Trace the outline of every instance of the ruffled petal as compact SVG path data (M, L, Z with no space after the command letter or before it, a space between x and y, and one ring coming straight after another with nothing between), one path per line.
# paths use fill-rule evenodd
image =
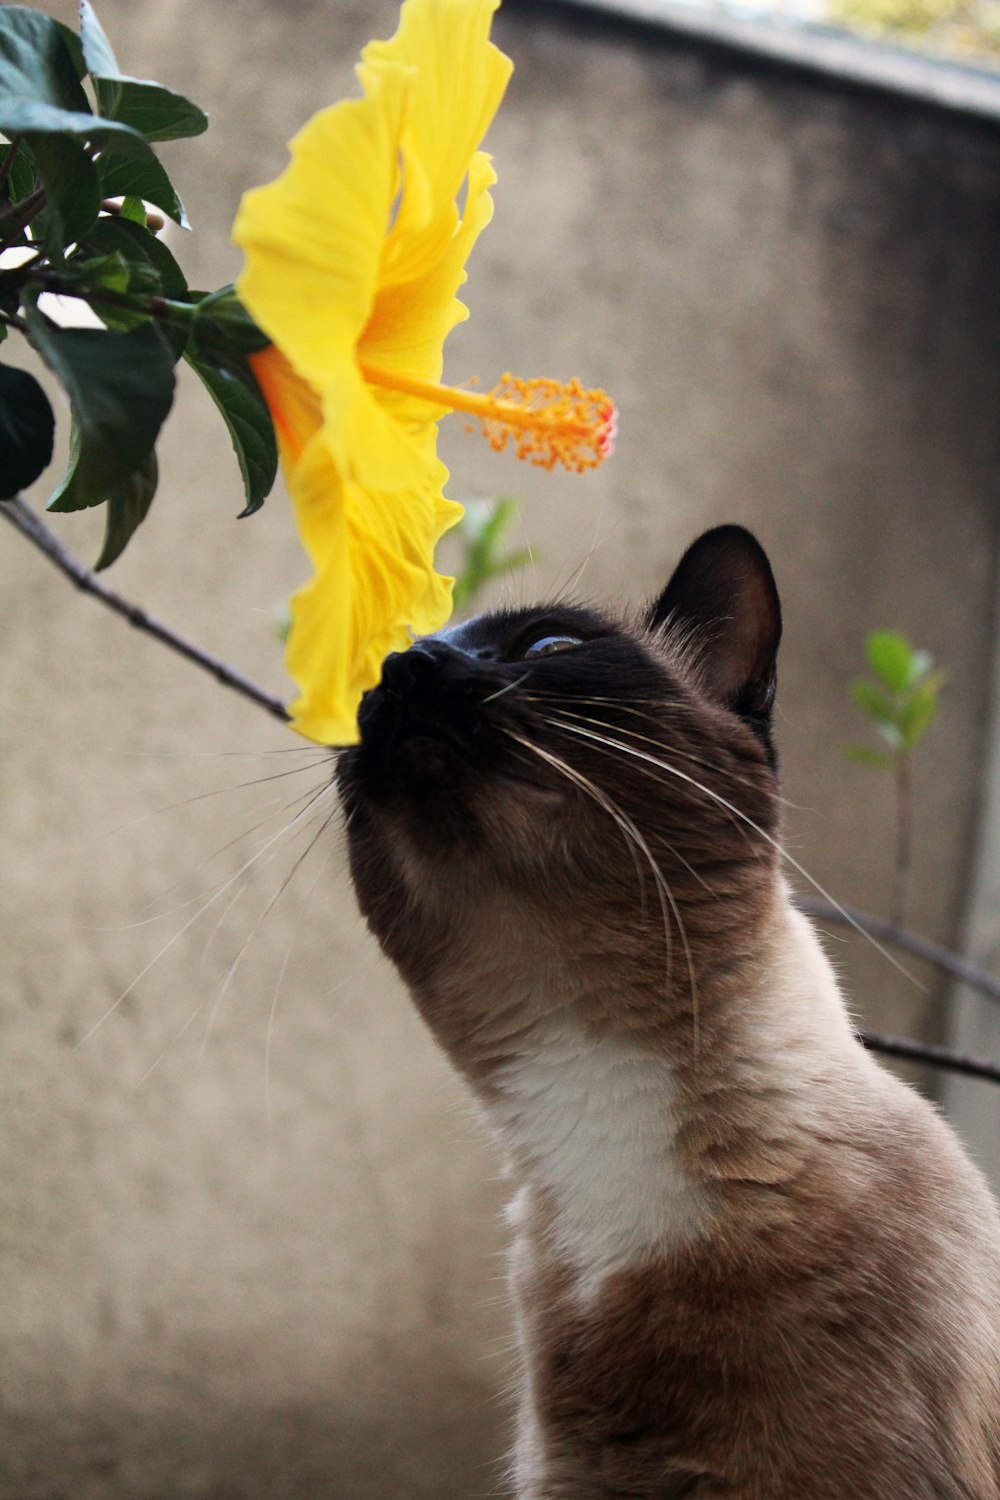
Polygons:
M273 344L260 351L248 355L247 359L267 404L274 425L283 464L287 467L297 462L322 423L322 406L318 394L297 373L283 353Z
M434 573L433 550L438 537L461 515L461 507L442 498L441 491L448 472L426 447L421 468L411 471L409 489L380 491L341 477L320 433L289 476L298 529L314 568L314 577L294 597L286 664L301 693L290 708L294 728L307 737L326 744L347 744L357 741L357 712L362 693L379 681L383 659L390 651L405 649L413 636L439 629L451 613L451 580Z
M497 178L487 154L478 151L469 164L465 212L447 246L433 259L422 265L412 281L386 281L379 286L371 315L358 347L361 360L386 371L398 371L434 382L440 379L443 362L443 344L450 330L467 316L467 310L455 294L466 279L465 264L477 238L492 218L493 204L489 190ZM419 405L409 409L413 419L420 419Z
M319 390L352 364L356 345L370 315L378 283L382 252L399 184L399 143L412 74L408 68L388 62L358 69L366 91L364 99L341 102L315 116L292 141L290 166L272 183L244 194L232 236L245 252L245 267L237 282L238 294L267 336L280 347L302 377Z
M498 107L513 68L511 62L489 39L490 25L499 0L408 0L402 5L398 30L388 42L370 44L363 56L398 63L415 70L416 82L407 112L402 143L405 163L403 200L387 244L387 268L394 259L403 277L413 274L407 260L419 247L420 233L436 229L443 220L451 230L458 215L450 212L463 184L473 153L477 150ZM405 179L412 160L421 166L412 184Z

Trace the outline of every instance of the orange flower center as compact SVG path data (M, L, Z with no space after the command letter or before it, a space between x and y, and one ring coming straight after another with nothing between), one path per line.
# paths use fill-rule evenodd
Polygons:
M597 467L612 451L617 429L617 409L602 390L585 390L576 379L564 384L544 378L525 380L507 373L487 395L390 372L362 363L361 370L367 383L423 399L449 410L463 412L477 419L482 433L494 450L501 451L511 440L517 457L549 470L558 462L576 473Z

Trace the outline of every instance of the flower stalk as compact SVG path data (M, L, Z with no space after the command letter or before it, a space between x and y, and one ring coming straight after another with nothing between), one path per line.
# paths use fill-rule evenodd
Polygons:
M558 462L577 474L598 466L612 451L617 428L617 410L603 390L585 390L578 380L562 383L544 378L524 379L505 373L490 393L481 393L384 370L364 362L360 370L369 384L419 398L451 412L461 412L478 419L484 436L495 451L502 451L512 440L518 457L550 471Z

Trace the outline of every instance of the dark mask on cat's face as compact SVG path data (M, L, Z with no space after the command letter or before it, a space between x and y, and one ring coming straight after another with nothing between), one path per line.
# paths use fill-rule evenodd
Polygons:
M770 725L780 624L778 597L766 556L750 534L735 526L710 531L689 549L666 589L636 629L590 609L562 606L493 612L445 630L386 660L380 685L365 696L360 715L361 743L341 756L338 774L347 820L352 870L361 905L377 937L413 987L457 962L472 930L503 928L492 963L501 961L504 945L596 952L613 937L618 956L641 949L647 933L662 952L665 925L679 946L717 941L766 885L774 864L777 794Z

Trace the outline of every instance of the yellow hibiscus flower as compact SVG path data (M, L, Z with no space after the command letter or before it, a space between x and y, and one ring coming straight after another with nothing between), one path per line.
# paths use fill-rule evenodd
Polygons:
M442 625L450 614L452 581L434 572L434 544L463 511L442 495L448 472L436 455L437 422L446 410L460 409L479 420L493 447L512 439L520 456L549 466L559 460L581 469L599 461L613 439L613 409L602 393L508 377L489 396L440 386L444 339L467 312L456 296L473 243L492 215L490 158L478 148L511 76L511 62L488 40L495 0L405 0L394 38L366 46L357 69L363 94L318 113L292 141L290 165L277 180L244 196L233 232L246 257L237 292L272 343L251 361L272 414L298 527L315 575L294 597L286 664L301 693L290 708L294 728L322 744L348 744L357 739L356 713L362 693L378 681L384 656Z

